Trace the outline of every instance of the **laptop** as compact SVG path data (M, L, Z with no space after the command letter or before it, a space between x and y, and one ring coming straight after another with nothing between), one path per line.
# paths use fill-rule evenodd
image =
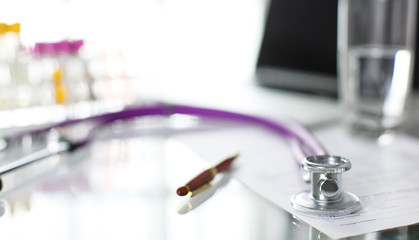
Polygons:
M327 95L333 97L337 96L337 0L324 0L320 1L306 0L272 0L270 6L266 20L264 32L257 63L255 76L256 82L264 86L272 87L309 93Z

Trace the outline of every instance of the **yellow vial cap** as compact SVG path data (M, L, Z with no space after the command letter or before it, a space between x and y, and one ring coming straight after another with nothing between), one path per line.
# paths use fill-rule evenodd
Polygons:
M13 33L19 34L20 32L20 23L17 23L9 25L5 23L0 23L0 34L4 34L10 32L15 32Z

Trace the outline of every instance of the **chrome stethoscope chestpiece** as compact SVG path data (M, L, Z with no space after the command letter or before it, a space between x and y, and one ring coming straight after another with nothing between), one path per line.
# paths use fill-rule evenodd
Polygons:
M342 191L342 173L352 168L349 160L343 157L326 155L322 155L320 156L312 156L305 159L302 164L303 169L309 172L311 177L311 190L302 192L292 196L291 201L292 206L297 210L306 213L329 217L338 216L349 214L359 210L361 206L359 198L354 194Z

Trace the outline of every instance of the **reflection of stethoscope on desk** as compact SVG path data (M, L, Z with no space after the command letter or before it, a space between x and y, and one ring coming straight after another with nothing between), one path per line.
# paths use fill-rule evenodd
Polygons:
M335 216L347 214L357 211L361 207L359 199L354 195L341 190L342 183L341 173L350 169L351 165L347 159L340 157L327 155L326 151L320 143L306 129L299 125L286 122L274 121L255 116L219 110L179 105L160 104L149 106L144 106L128 108L118 112L107 113L86 118L69 120L34 130L23 133L26 135L43 133L56 128L66 127L83 122L94 122L96 125L92 128L84 139L77 141L71 141L63 139L53 148L47 148L31 154L0 167L0 175L49 156L63 152L70 152L84 146L93 140L95 132L101 127L117 120L121 120L144 116L157 115L186 114L195 116L230 120L246 122L256 124L265 127L289 140L293 154L306 173L303 177L307 182L311 180L311 190L294 195L291 200L292 206L296 209L303 212L325 216ZM301 164L301 159L304 159Z

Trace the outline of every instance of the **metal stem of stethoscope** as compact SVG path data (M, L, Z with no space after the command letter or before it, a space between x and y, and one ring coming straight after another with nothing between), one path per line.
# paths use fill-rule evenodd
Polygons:
M350 169L351 165L348 159L338 156L322 155L320 156L312 156L305 159L304 160L302 165L304 169L310 172L311 176L311 189L292 196L291 203L294 208L305 213L331 217L349 214L359 210L361 206L359 198L354 194L342 191L342 173Z
M251 123L265 127L287 139L290 145L295 158L300 166L306 171L310 172L309 179L306 175L305 181L311 180L312 187L310 191L304 192L294 196L292 200L293 207L300 211L330 216L345 214L358 210L360 206L359 201L354 195L341 191L341 173L349 169L350 165L349 161L343 158L327 155L327 152L317 139L301 125L284 121L272 120L257 116L213 109L180 105L162 104L157 104L150 106L131 107L118 112L107 113L80 119L69 120L31 131L16 135L15 137L46 132L52 129L69 126L83 122L95 122L98 127L92 128L85 138L77 142L61 141L56 149L45 149L22 158L0 168L0 175L43 158L59 153L77 149L89 143L93 138L98 128L116 120L121 120L144 116L157 115L187 114L202 117L231 120Z
M1 166L0 167L0 175L3 174L10 172L19 168L35 162L42 159L61 153L70 151L71 146L68 142L64 142L62 141L57 144L53 147L47 147L38 151L36 151L32 153L13 161L8 164Z

